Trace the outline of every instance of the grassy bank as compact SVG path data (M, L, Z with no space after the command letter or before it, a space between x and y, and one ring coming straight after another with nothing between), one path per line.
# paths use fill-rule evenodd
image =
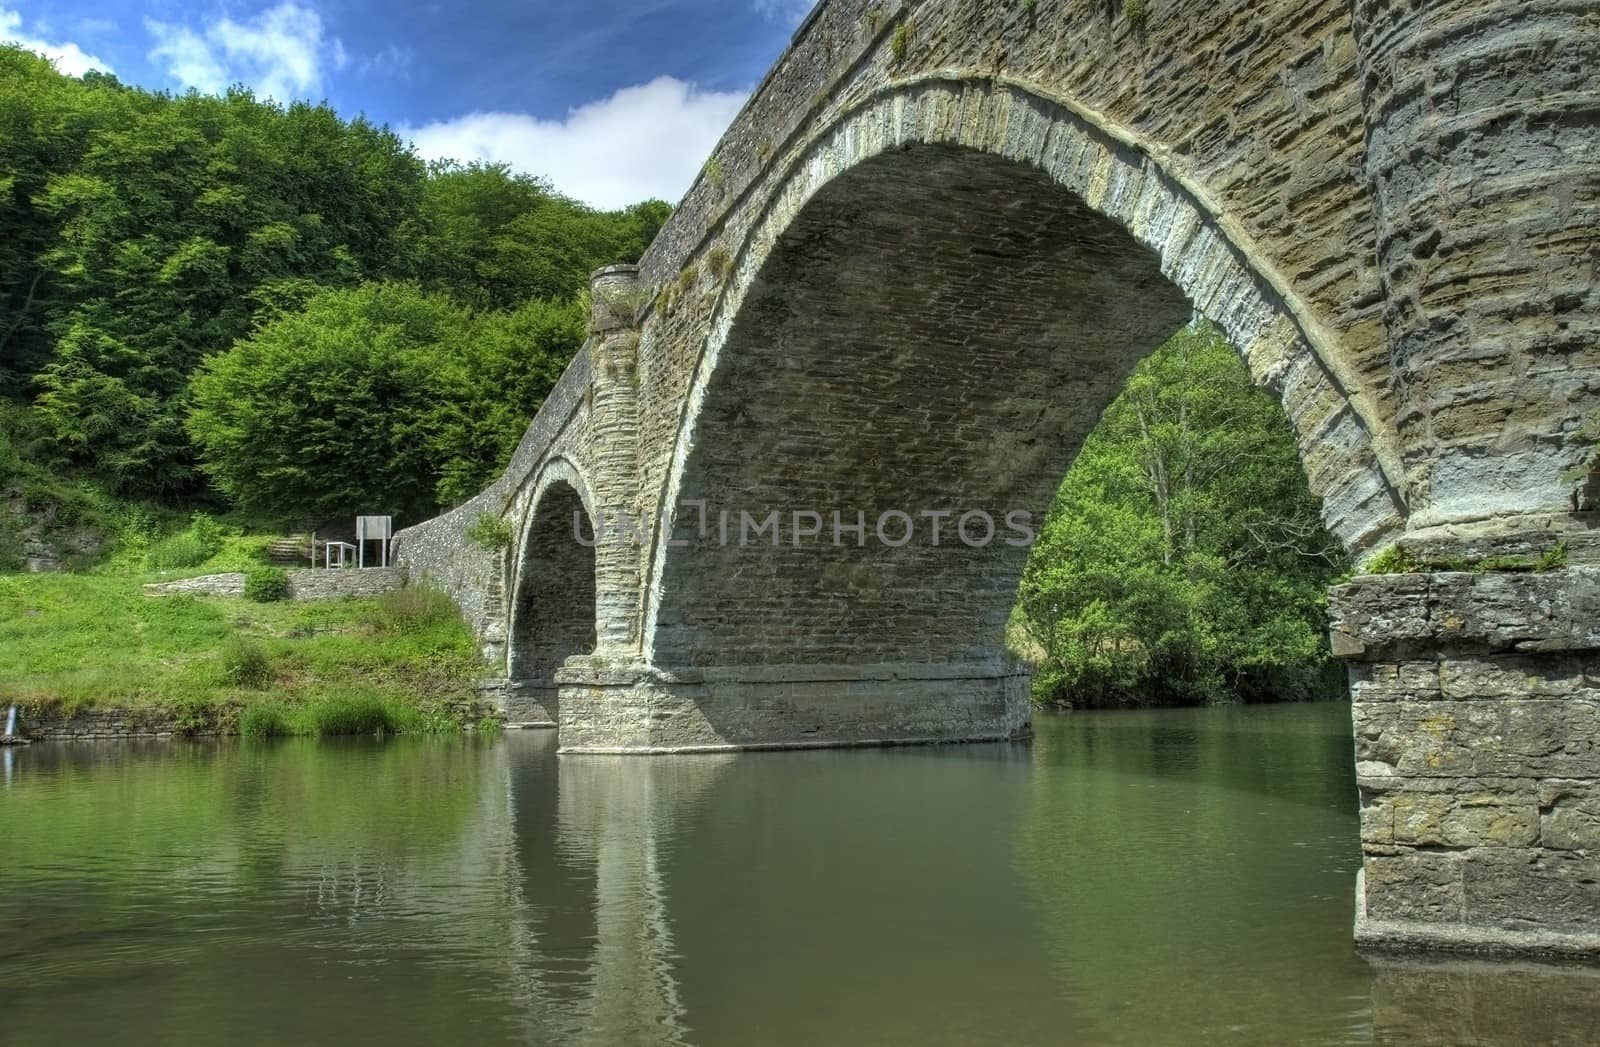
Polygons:
M254 734L347 734L460 729L459 709L472 699L471 681L481 672L475 644L454 605L440 593L413 589L374 598L308 603L255 603L240 599L145 596L140 587L147 575L0 575L0 704L18 703L26 710L159 709L171 711L179 721Z

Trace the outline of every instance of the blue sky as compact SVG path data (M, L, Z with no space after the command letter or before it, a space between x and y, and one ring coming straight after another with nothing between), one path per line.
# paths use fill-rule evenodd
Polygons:
M325 99L347 117L360 113L402 131L427 156L496 160L548 178L565 193L610 208L655 195L676 202L745 98L779 54L810 4L808 0L614 0L608 4L567 0L489 0L469 5L409 0L132 0L0 0L0 37L45 53L65 72L77 75L95 67L149 89L218 91L237 81L279 99Z

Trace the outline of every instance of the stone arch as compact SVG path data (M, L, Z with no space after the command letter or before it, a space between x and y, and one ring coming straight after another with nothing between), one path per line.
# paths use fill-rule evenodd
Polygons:
M1133 366L1194 310L1215 320L1239 349L1257 381L1280 397L1293 424L1307 475L1330 529L1352 552L1370 551L1403 527L1406 511L1392 434L1337 344L1236 224L1213 208L1202 188L1173 172L1156 146L1045 90L1007 79L948 75L893 83L837 110L779 175L739 249L715 307L685 403L659 507L664 520L649 561L643 636L645 658L657 666L762 657L715 641L735 630L731 617L761 611L706 580L720 576L753 600L768 581L783 588L809 569L796 565L760 570L723 551L714 566L683 515L684 500L716 495L715 485L761 500L782 494L783 478L807 473L793 449L814 462L844 430L788 433L802 443L751 440L751 411L769 410L767 423L806 426L780 406L807 399L804 383L752 398L739 382L761 381L760 369L805 367L830 391L820 409L884 418L917 391L888 388L882 397L840 392L853 380L849 367L791 350L804 341L813 351L826 332L802 329L808 314L843 323L829 306L852 301L865 315L919 300L957 327L996 299L962 298L961 279L982 277L984 263L971 261L974 242L1039 296L1074 288L1050 282L1049 265L1067 265L1056 275L1088 280L1097 259L1138 293L1120 298L1133 348L1104 345L1081 361L1101 381L1077 390L1083 401L1067 413L1039 400L988 405L1034 415L1000 423L1014 446L988 449L997 469L1030 438L1065 440L1048 482L1052 493L1080 441ZM896 589L882 567L870 586L852 581L852 567L823 568L834 595L797 607L791 591L769 610L771 644L780 648L784 617L839 611L855 595ZM921 658L994 660L999 596L968 624L991 640L964 645L942 630L929 637ZM830 242L829 222L858 236L878 235L877 275L895 286L873 288L869 266L856 266L853 286L836 278L854 263ZM849 623L839 622L840 645L817 644L817 629L791 636L800 661L841 657ZM1099 311L1068 310L1054 321L1032 308L1035 336L1066 317L1106 319L1112 289L1100 286ZM807 497L843 494L845 485L813 468ZM893 383L911 357L854 378ZM831 281L828 298L799 302L809 280ZM873 613L906 613L913 595L908 590ZM959 226L963 207L983 212L987 227ZM1012 593L1023 558L1015 558L998 583ZM786 503L730 506L734 511L800 508L789 498ZM1038 461L1026 495L1041 514ZM894 259L894 234L921 254ZM1071 377L1035 365L1032 379ZM1076 268L1069 264L1075 230L1082 234ZM994 356L992 376L1012 369ZM903 566L915 569L915 554L902 553ZM1031 335L1012 331L1017 346Z
M593 537L595 516L589 485L572 461L558 456L546 462L527 486L515 550L508 613L506 672L509 686L506 711L508 722L532 726L555 726L558 690L553 677L569 656L592 654L597 642L597 581ZM587 520L586 541L578 541L576 529L579 520Z

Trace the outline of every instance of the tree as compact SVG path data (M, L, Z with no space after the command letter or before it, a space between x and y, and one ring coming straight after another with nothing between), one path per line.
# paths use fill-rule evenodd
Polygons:
M441 504L474 494L508 459L534 413L584 338L583 313L578 303L535 303L508 314L475 316L443 295L425 292L413 284L387 283L319 293L301 311L283 314L225 353L205 361L192 383L188 430L201 450L204 467L222 491L253 513L273 520L329 519L361 512L386 512L415 521L433 513Z
M353 288L365 281L410 281L474 313L452 314L477 333L428 366L441 397L437 412L411 436L441 455L429 499L455 500L487 477L518 436L576 346L572 340L590 270L639 258L671 211L658 200L606 213L557 194L546 183L497 165L424 164L394 132L359 119L343 121L327 106L262 102L242 88L221 96L157 94L124 86L108 75L64 76L36 54L0 45L0 397L27 404L44 438L30 445L55 469L93 477L120 494L180 504L212 496L191 438L190 380L205 361L303 311L326 290ZM363 501L369 491L323 493L341 503ZM324 421L318 405L305 420L312 428Z
M395 134L359 120L345 122L324 106L263 103L241 88L220 97L192 93L176 97L127 89L109 77L70 79L23 53L0 51L0 126L11 132L0 169L0 219L8 234L0 251L0 292L10 304L0 330L0 365L15 375L14 392L31 386L64 463L99 476L122 492L180 498L202 490L182 424L187 377L206 355L222 351L268 315L297 307L320 287L348 285L390 266L400 252L400 229L420 208L425 168Z
M487 309L511 309L529 301L567 298L586 288L590 272L603 265L638 260L670 213L670 206L654 200L617 212L598 211L558 194L540 179L515 173L502 164L440 162L431 166L425 202L412 231L410 274L427 289L447 293L464 304Z
M1324 601L1326 586L1346 566L1343 551L1321 525L1318 507L1306 486L1292 433L1276 401L1252 385L1248 372L1224 338L1210 325L1196 324L1181 332L1138 367L1082 448L1048 517L1023 579L1018 607L1025 632L1044 654L1038 687L1043 700L1078 705L1199 702L1310 694L1326 676Z

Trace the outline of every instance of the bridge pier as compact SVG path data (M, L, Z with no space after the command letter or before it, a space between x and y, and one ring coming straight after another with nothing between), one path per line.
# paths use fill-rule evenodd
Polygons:
M722 667L664 670L641 664L613 666L601 659L571 659L556 676L560 687L560 740L562 752L644 754L997 741L1024 739L1030 732L1029 670L1000 663L854 666L788 665Z
M1600 705L1600 567L1582 566L1537 573L1427 573L1368 576L1333 590L1331 604L1334 651L1349 660L1361 811L1363 867L1358 886L1356 939L1364 946L1600 957Z

